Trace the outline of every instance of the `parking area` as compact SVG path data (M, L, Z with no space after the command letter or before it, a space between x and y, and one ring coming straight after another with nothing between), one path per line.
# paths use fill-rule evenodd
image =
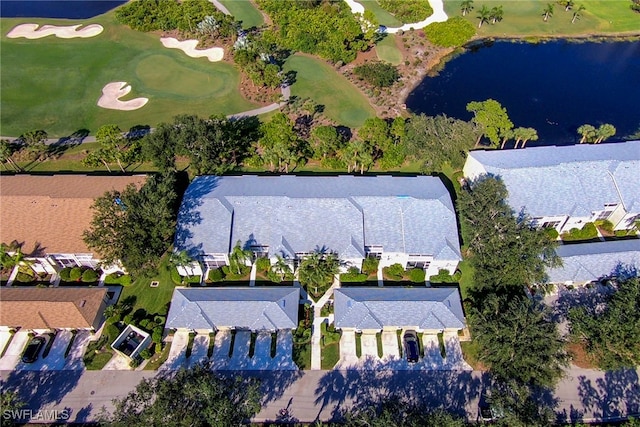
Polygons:
M363 333L361 336L361 358L369 359L374 360L379 360L378 352L378 348L376 334L371 334Z
M186 366L186 352L189 339L189 333L186 331L176 331L172 338L171 345L169 351L169 355L166 361L162 366L161 369L172 370L176 370Z
M209 334L197 334L194 338L190 357L188 359L188 365L192 366L207 360L208 358L208 350L210 339Z
M398 337L396 331L382 331L382 337L383 358L386 360L396 360L400 358L400 354L398 342Z

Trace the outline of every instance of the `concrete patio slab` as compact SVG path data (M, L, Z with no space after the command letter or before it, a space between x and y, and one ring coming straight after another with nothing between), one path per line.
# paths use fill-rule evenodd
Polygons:
M397 333L393 331L383 331L382 334L383 359L388 360L400 359L400 353L398 343Z
M199 334L194 337L191 354L188 360L188 366L192 367L197 364L208 360L207 356L210 338L208 334Z
M4 355L0 360L0 370L13 370L20 360L22 353L30 338L28 332L29 331L19 331L15 333L13 338L9 344Z
M186 365L186 351L189 339L189 333L186 331L176 331L171 342L171 346L169 351L169 355L166 362L162 365L160 369L165 370L177 370Z
M215 336L214 347L213 353L211 358L212 364L212 369L227 369L229 364L229 354L231 342L231 331L218 331Z

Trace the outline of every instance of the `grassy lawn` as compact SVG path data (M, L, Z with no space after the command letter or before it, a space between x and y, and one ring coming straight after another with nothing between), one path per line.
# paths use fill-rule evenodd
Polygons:
M164 48L159 40L159 35L136 32L115 22L114 11L91 19L91 23L101 24L105 31L96 37L84 39L61 39L52 36L36 40L8 39L5 34L15 25L31 21L21 18L1 20L0 48L2 53L1 89L2 93L0 117L3 135L16 136L28 130L44 129L52 136L65 136L80 129L88 129L92 135L101 124L115 123L126 129L136 124L156 126L159 122L168 121L177 114L186 113L207 116L217 113L228 114L255 108L254 104L243 99L238 90L240 75L233 65L225 63L211 63L205 58L194 59L175 49ZM148 104L135 111L119 111L100 108L96 104L104 85L114 81L127 81L133 89L123 100L143 96L149 98ZM76 21L41 19L40 24L68 25Z
M322 348L321 365L321 369L326 370L330 370L336 365L340 358L340 350L339 343L333 343L328 345L327 345Z
M110 361L113 356L113 352L109 350L105 350L105 351L98 353L92 358L90 362L85 364L87 370L100 370Z
M460 343L464 359L474 370L487 370L486 366L478 360L478 353L480 350L476 342L472 341L461 341Z
M246 29L248 28L261 26L264 22L263 16L256 8L250 0L220 0L220 4L221 2L237 20L242 21L242 27Z
M132 313L139 309L143 309L149 314L153 314L166 316L175 285L171 279L168 263L168 257L165 257L160 267L156 276L152 278L138 278L129 286L124 287L119 300L122 301L129 297L135 297L135 302ZM154 280L159 281L159 286L155 288L151 288L150 283Z
M167 343L164 347L162 351L158 353L151 357L143 369L146 370L157 370L168 358L170 350L171 343Z
M401 21L397 19L391 14L380 6L376 0L358 0L358 2L364 6L365 10L369 10L373 12L379 24L388 27L399 27L403 25Z
M380 60L388 62L394 65L399 65L402 61L402 55L396 44L394 35L389 34L377 43L375 48L377 56Z
M323 105L325 115L338 123L350 127L360 127L366 119L376 114L366 99L348 80L338 73L329 65L319 60L306 56L296 54L288 59L284 67L285 71L296 70L296 81L291 88L292 95L304 98L311 98L318 104Z
M504 14L503 21L494 25L485 24L477 31L479 36L543 36L578 35L600 33L633 32L637 34L640 30L639 15L629 8L630 0L588 0L576 3L585 5L586 10L582 11L580 19L572 24L573 11L565 12L564 8L556 3L544 0L492 1L477 0L473 2L474 9L465 17L477 27L479 21L477 17L477 12L484 4L490 9L496 6L503 6ZM445 0L445 10L449 16L460 16L460 0ZM554 14L544 23L542 13L547 3L552 3L554 7Z

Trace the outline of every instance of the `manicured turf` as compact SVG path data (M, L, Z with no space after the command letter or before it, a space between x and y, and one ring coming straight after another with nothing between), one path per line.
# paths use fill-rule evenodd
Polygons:
M128 297L133 296L136 300L132 312L134 312L138 309L142 308L149 314L156 314L166 316L175 285L171 279L166 256L164 261L159 267L157 276L150 278L139 278L130 285L123 288L119 301L123 301ZM159 286L154 288L149 287L152 280L159 280Z
M399 65L402 61L402 55L396 44L394 35L388 34L386 37L376 44L375 50L377 55L380 60L388 62L394 65Z
M339 124L351 127L360 127L367 118L374 116L375 112L366 99L349 81L324 62L307 56L296 54L289 58L285 64L285 71L293 70L297 71L296 81L291 88L292 95L304 98L312 98L316 103L324 106L324 114Z
M102 24L105 29L103 33L93 38L81 39L60 39L52 36L34 40L5 38L6 33L17 24L34 21L31 19L2 19L0 45L2 56L1 91L1 122L3 135L16 136L28 130L44 129L52 136L65 136L79 129L87 129L93 134L100 125L114 123L124 128L139 124L155 126L160 122L170 120L174 115L187 113L207 116L217 113L229 114L255 108L255 105L243 99L238 90L240 75L232 65L225 63L211 63L205 58L193 59L180 51L163 47L159 40L159 35L136 32L116 23L112 12L85 22ZM123 100L143 96L149 98L148 105L133 111L106 110L95 105L104 85L114 81L127 81L133 89ZM74 21L46 19L37 19L38 24L66 25L79 23Z
M573 14L571 10L566 13L563 7L554 1L550 2L545 0L492 1L476 0L473 4L474 8L466 18L477 27L479 21L477 17L479 8L485 5L490 9L496 6L503 6L504 16L502 21L494 25L488 23L484 24L477 31L480 36L541 36L582 35L634 31L640 34L640 14L634 12L629 8L630 0L598 0L577 1L575 7L582 3L587 9L581 12L582 17L573 24L571 22ZM449 16L460 16L460 0L445 0L445 10ZM554 15L544 22L542 14L547 3L554 4Z
M379 24L388 27L399 27L403 25L401 21L397 19L391 14L380 6L376 0L356 0L364 6L365 10L369 10L373 12Z
M258 11L250 0L220 0L220 4L221 2L237 20L242 21L242 27L246 29L248 28L261 26L264 22L263 17L259 10Z

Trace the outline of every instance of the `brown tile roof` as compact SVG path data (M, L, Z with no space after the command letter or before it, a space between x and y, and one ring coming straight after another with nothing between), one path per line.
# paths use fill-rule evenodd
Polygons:
M111 190L122 190L131 182L139 187L144 183L146 176L108 176L62 175L44 176L17 175L0 177L0 241L8 244L14 240L22 244L22 252L31 256L58 253L91 253L82 239L83 231L89 228L93 213L91 209L94 199Z
M6 288L0 289L0 325L30 329L67 328L89 328L93 326L97 318L102 315L100 309L107 290L106 288Z

